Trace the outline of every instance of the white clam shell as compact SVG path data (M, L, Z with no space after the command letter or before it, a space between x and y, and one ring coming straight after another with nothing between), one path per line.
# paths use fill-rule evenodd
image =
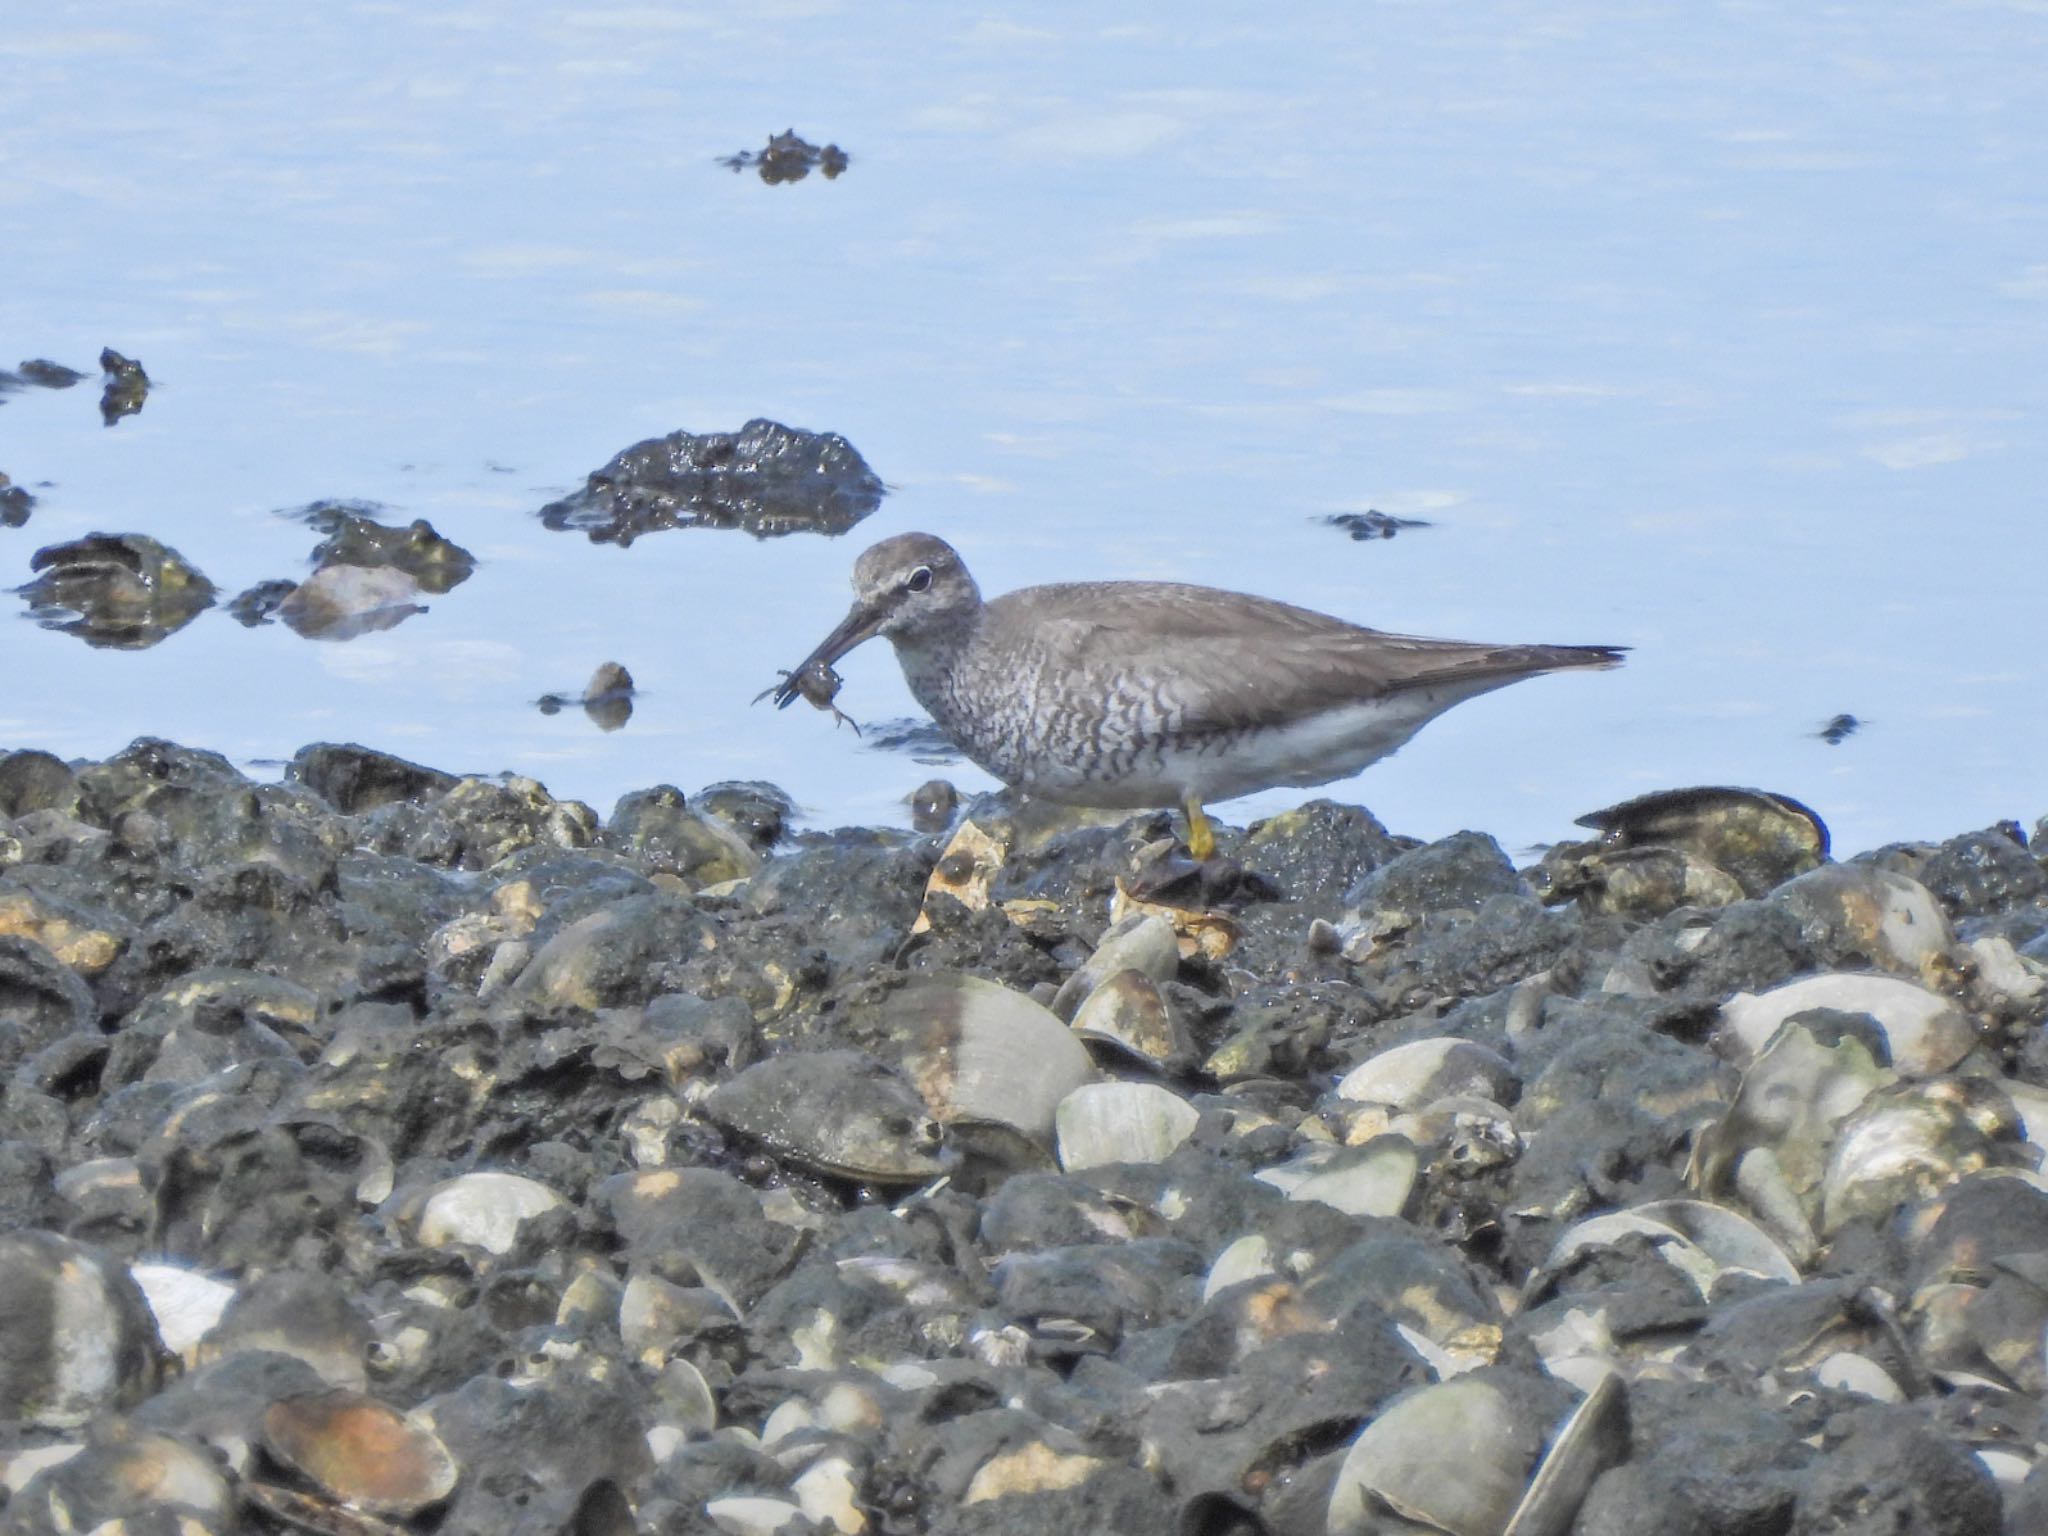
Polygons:
M1406 1043L1377 1054L1345 1075L1335 1090L1341 1099L1408 1110L1447 1096L1470 1096L1503 1103L1517 1096L1520 1082L1511 1065L1498 1054L1474 1042L1456 1037L1436 1037Z
M1592 1485L1604 1471L1626 1459L1630 1447L1624 1382L1619 1376L1610 1374L1595 1382L1552 1437L1544 1456L1503 1536L1565 1536Z
M1904 1393L1894 1378L1872 1359L1852 1352L1842 1351L1827 1356L1812 1369L1815 1380L1822 1385L1837 1390L1856 1393L1882 1402L1899 1403L1905 1400Z
M465 1174L440 1183L427 1192L418 1209L415 1234L425 1247L468 1246L501 1256L511 1251L517 1241L519 1228L524 1221L568 1206L561 1196L536 1180L503 1172L483 1171Z
M1721 1006L1721 1036L1745 1061L1760 1054L1785 1021L1804 1010L1823 1008L1870 1015L1885 1035L1895 1070L1905 1077L1927 1077L1949 1070L1975 1044L1975 1030L1968 1017L1949 999L1911 980L1870 972L1837 972L1802 978L1758 994L1738 993Z
M1200 1114L1177 1094L1154 1084L1111 1082L1081 1085L1060 1102L1055 1117L1058 1155L1062 1168L1068 1172L1115 1163L1155 1163L1163 1160L1192 1134Z
M195 1351L200 1339L217 1324L237 1292L234 1286L189 1268L163 1263L137 1263L129 1269L156 1319L159 1337L166 1348L181 1358L189 1368L196 1363Z
M1175 977L1180 959L1178 940L1171 922L1158 914L1144 914L1125 919L1106 933L1090 958L1065 981L1053 999L1052 1012L1062 1019L1073 1020L1084 999L1120 970L1136 970L1155 983Z
M977 976L943 976L912 983L889 1001L888 1010L905 1038L904 1067L939 1121L1003 1125L1050 1145L1058 1105L1070 1092L1098 1076L1085 1048L1064 1022L1025 995Z
M1402 1214L1413 1191L1421 1162L1416 1147L1403 1136L1381 1135L1363 1145L1313 1153L1288 1163L1260 1171L1255 1177L1278 1188L1293 1200L1316 1200L1352 1215L1392 1217Z
M1731 1270L1791 1284L1799 1283L1799 1270L1782 1248L1754 1223L1732 1211L1700 1200L1665 1200L1591 1217L1563 1232L1541 1269L1531 1279L1532 1293L1586 1249L1607 1245L1634 1233L1648 1238L1657 1246L1662 1257L1690 1279L1704 1299L1721 1273Z
M1261 1234L1253 1233L1234 1240L1217 1255L1204 1279L1202 1298L1204 1303L1231 1286L1277 1273L1270 1240Z
M1397 1396L1370 1422L1353 1443L1336 1476L1327 1512L1327 1536L1373 1536L1389 1527L1383 1517L1388 1513L1455 1536L1501 1536L1521 1499L1540 1446L1539 1434L1519 1419L1505 1394L1490 1382L1462 1376Z

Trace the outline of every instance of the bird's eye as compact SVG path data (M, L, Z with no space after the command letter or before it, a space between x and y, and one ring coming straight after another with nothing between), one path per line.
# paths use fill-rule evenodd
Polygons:
M929 566L919 566L912 571L905 584L907 589L912 592L923 592L931 586L934 574Z

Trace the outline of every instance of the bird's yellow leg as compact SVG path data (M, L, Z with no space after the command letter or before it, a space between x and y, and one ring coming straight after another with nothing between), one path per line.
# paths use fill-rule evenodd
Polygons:
M1191 795L1182 801L1188 824L1188 848L1196 860L1205 862L1214 855L1216 846L1213 830L1198 799Z

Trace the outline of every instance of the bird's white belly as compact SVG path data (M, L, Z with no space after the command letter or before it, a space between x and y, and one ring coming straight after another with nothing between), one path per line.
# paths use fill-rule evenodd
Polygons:
M1027 791L1055 801L1103 807L1171 806L1191 797L1204 802L1224 800L1278 786L1314 786L1346 778L1402 747L1426 722L1477 690L1408 690L1385 699L1343 705L1298 721L1246 731L1151 742L1117 763L1114 776L1088 771L1086 764L1035 753L1020 777Z

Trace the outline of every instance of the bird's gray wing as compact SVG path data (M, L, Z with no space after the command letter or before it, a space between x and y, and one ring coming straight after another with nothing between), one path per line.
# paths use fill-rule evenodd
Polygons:
M1620 658L1613 648L1456 642L1376 631L1282 602L1196 586L1133 582L1031 588L1033 603L1002 618L1027 618L1055 664L1087 673L1118 670L1155 682L1162 680L1183 711L1183 729L1195 732L1272 727L1298 721L1337 704L1374 700L1408 689L1441 687L1462 698L1539 672L1565 667L1611 665Z

